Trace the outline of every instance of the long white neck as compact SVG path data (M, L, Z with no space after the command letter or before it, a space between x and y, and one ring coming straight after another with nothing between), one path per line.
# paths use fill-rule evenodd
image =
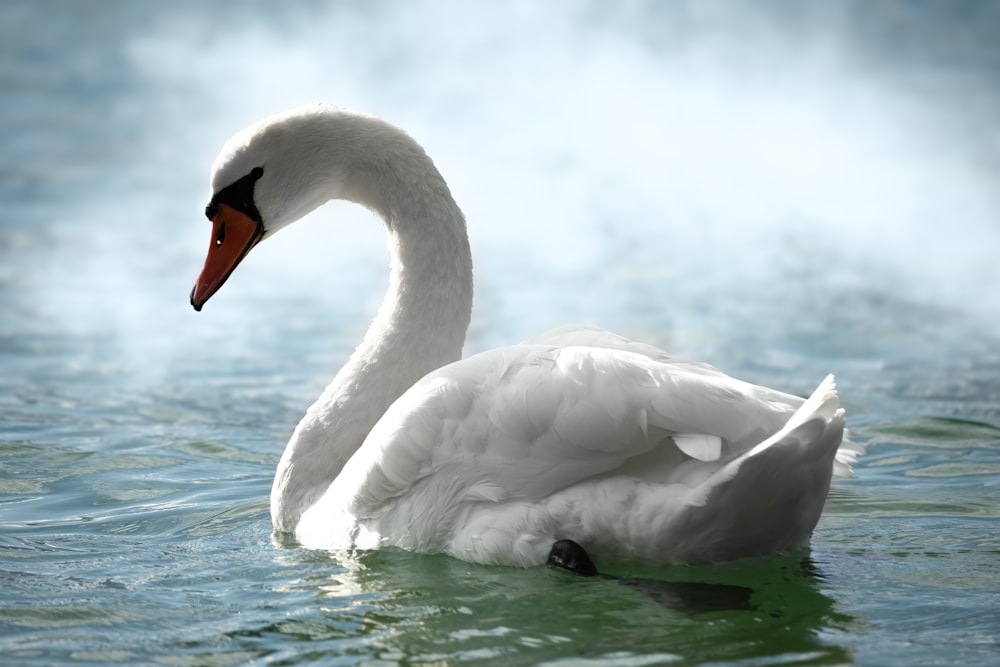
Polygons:
M387 228L391 270L387 295L361 344L297 426L278 465L271 496L271 513L275 531L292 532L302 513L320 497L392 402L425 374L460 358L472 308L472 265L464 219L435 166L418 145L401 132L376 120L362 118L347 152L342 143L308 153L314 172L326 171L328 178L315 178L316 188L328 190L312 195L318 203L334 197L355 200L379 214Z

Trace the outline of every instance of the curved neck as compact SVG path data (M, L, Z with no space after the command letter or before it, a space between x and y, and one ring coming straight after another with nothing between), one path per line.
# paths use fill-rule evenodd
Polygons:
M333 195L361 203L379 214L386 225L390 258L390 283L385 299L359 347L299 423L278 465L271 496L271 514L276 532L292 532L302 513L320 497L392 402L428 372L460 358L472 308L472 275L471 256L464 219L433 163L413 141L397 130L387 148L386 136L352 156L351 165L333 165L334 178L341 184L341 190ZM343 155L333 154L334 159L343 160Z

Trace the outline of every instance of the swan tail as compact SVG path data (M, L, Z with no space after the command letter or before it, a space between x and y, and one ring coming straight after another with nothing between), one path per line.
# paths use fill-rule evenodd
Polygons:
M835 455L833 473L834 477L851 477L853 474L853 466L857 458L865 453L864 446L848 439L848 429L845 428L842 441Z
M833 375L828 375L814 393L799 409L788 424L795 422L796 418L809 419L808 415L823 415L831 417L839 412L840 434L840 440L834 455L833 472L833 477L850 477L853 473L853 465L857 458L865 453L864 447L858 443L853 442L848 439L848 430L843 426L844 418L844 410L840 408L838 395Z
M663 546L686 560L685 554L692 554L691 560L721 561L739 557L786 551L804 546L819 519L828 493L837 455L844 433L844 410L840 407L833 376L828 376L779 431L719 470L691 493L687 506L675 520L669 534L687 536L684 543Z

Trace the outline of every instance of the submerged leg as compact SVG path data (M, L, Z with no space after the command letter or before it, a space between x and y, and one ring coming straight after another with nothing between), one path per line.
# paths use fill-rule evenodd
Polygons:
M620 584L644 594L665 607L688 613L698 613L743 610L752 610L757 608L751 599L754 591L746 587L722 584L693 582L677 582L638 578L625 578L607 574L601 575L583 547L571 539L557 540L551 548L547 564L587 577L598 576L616 581Z
M546 564L568 570L583 576L595 576L599 572L582 546L572 540L564 539L555 542L552 547Z

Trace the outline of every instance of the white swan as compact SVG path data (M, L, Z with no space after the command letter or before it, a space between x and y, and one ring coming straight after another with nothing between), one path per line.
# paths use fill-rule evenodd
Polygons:
M212 168L213 196L205 212L214 226L205 266L190 296L199 311L255 244L331 199L353 200L375 211L385 223L392 260L388 294L362 343L297 426L278 465L270 500L274 531L293 534L304 546L328 549L398 547L484 563L528 566L544 563L556 540L575 540L597 561L659 564L732 559L796 548L806 543L820 515L835 467L847 471L856 451L843 444L844 417L831 376L806 400L733 379L710 366L673 359L658 349L592 328L564 328L519 344L460 359L472 305L472 265L464 218L431 160L408 135L380 119L324 105L313 105L266 118L230 138Z

